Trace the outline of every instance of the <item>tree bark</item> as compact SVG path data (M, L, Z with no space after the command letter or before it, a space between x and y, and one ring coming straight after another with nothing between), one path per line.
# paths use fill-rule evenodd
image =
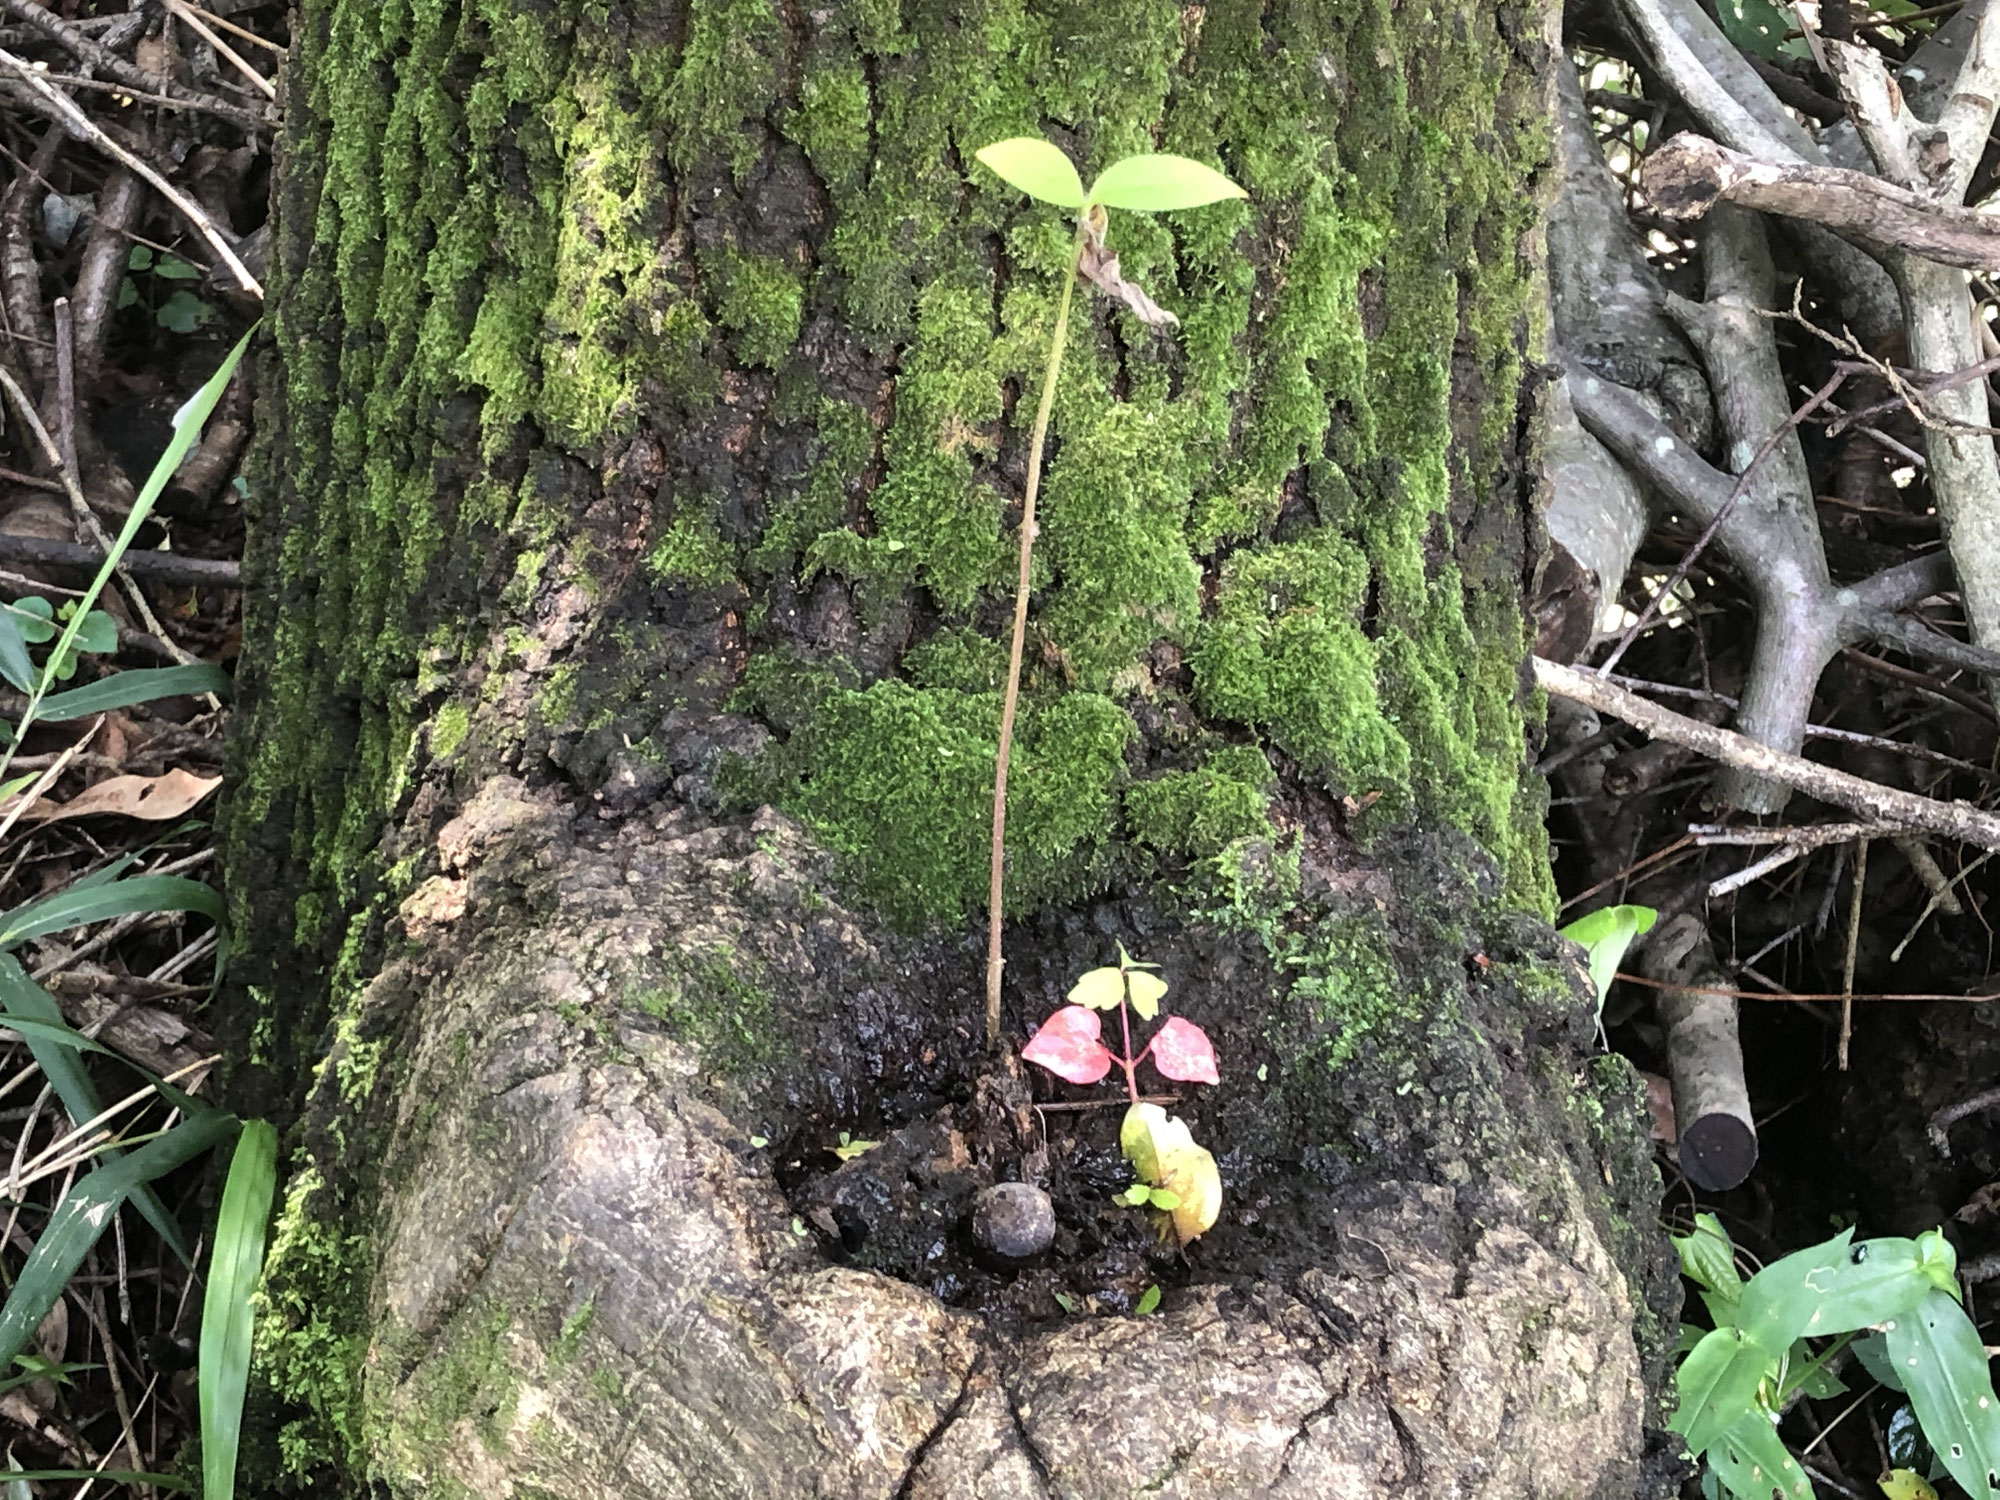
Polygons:
M1524 596L1538 537L1527 467L1544 296L1534 190L1550 166L1554 18L1538 5L863 3L302 3L289 60L246 573L251 586L226 838L238 929L236 1096L289 1128L291 1173L260 1325L259 1492L668 1497L1664 1496L1674 1465L1645 1459L1676 1298L1637 1086L1622 1060L1590 1057L1589 982L1553 931L1539 788L1527 779ZM981 1047L981 909L1012 538L1034 391L1070 240L1064 221L970 166L980 145L1043 130L1093 173L1132 150L1178 150L1229 170L1249 203L1110 223L1124 273L1182 319L1175 340L1082 293L1056 410L1009 825L1008 1045L1016 1049L1080 973L1130 949L1218 1044L1223 1082L1175 1106L1223 1164L1223 1217L1182 1256L1118 1208L1117 1110L1024 1115L1019 1085ZM963 1220L978 1188L1022 1177L1050 1188L1060 1231L1042 1263L999 1272L966 1251Z

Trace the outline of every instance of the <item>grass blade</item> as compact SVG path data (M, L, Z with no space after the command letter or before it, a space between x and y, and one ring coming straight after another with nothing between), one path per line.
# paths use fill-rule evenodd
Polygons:
M247 1388L253 1321L252 1296L260 1276L267 1228L276 1181L277 1135L269 1122L246 1122L236 1145L219 1212L202 1319L199 1366L199 1391L205 1500L233 1500L242 1411Z
M2000 1402L1996 1402L1982 1337L1966 1312L1948 1292L1933 1288L1912 1312L1896 1318L1885 1330L1885 1346L1934 1454L1968 1495L1986 1500L2000 1484Z
M189 911L208 916L220 926L225 914L221 894L201 882L177 876L148 875L88 886L73 886L56 894L15 908L0 917L0 952L27 940L85 924L132 913Z
M235 1117L219 1111L204 1111L110 1165L91 1172L72 1187L50 1217L0 1311L0 1369L10 1368L67 1286L81 1262L102 1235L115 1212L139 1184L155 1180L224 1141L239 1127Z
M167 697L208 693L227 697L233 689L232 679L218 667L202 664L166 668L136 669L114 673L84 686L49 695L42 702L36 718L41 721L65 721Z
M104 1110L99 1095L67 1038L38 1037L21 1031L32 1055L75 1126L96 1118ZM31 980L14 955L0 953L0 1005L10 1019L35 1021L68 1029L57 1002ZM142 1183L133 1195L134 1205L185 1265L193 1262L179 1227L150 1186ZM113 1161L121 1153L107 1150L105 1158ZM88 1040L73 1032L79 1042Z

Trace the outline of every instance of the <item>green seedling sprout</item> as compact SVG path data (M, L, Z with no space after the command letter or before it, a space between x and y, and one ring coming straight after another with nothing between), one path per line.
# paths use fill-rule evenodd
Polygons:
M1217 170L1176 154L1147 153L1126 157L1108 166L1087 191L1072 163L1058 147L1038 137L1019 137L990 144L977 152L977 159L1007 183L1035 198L1077 214L1072 259L1065 275L1031 439L1020 531L1019 568L1008 672L999 736L994 786L986 991L986 1024L989 1049L1000 1049L1001 942L1006 789L1025 638L1037 499L1046 437L1064 349L1073 289L1079 274L1114 296L1150 325L1161 326L1179 321L1119 275L1117 256L1105 244L1108 208L1148 212L1184 210L1248 195Z
M1219 1213L1222 1186L1213 1156L1194 1142L1186 1125L1156 1104L1140 1101L1136 1079L1138 1065L1149 1058L1161 1074L1176 1081L1214 1083L1220 1080L1212 1044L1200 1027L1178 1017L1168 1017L1135 1055L1132 1045L1130 1011L1137 1011L1143 1021L1155 1020L1169 985L1150 970L1157 966L1137 962L1119 945L1119 964L1087 972L1068 993L1070 1003L1049 1016L1023 1050L1022 1057L1073 1083L1086 1086L1104 1080L1115 1062L1123 1071L1129 1106L1120 1131L1120 1146L1140 1180L1118 1197L1123 1204L1159 1210L1184 1245L1211 1227ZM1115 1054L1102 1043L1100 1011L1119 1011L1124 1050Z

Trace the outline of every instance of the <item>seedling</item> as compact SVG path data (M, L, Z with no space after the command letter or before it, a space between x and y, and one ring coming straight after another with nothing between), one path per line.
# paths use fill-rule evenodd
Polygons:
M1036 533L1035 513L1045 442L1064 348L1073 288L1080 274L1115 297L1151 326L1165 326L1179 321L1119 275L1118 257L1106 243L1108 208L1153 212L1188 209L1248 195L1221 172L1182 156L1154 153L1129 156L1109 165L1087 192L1073 164L1059 148L1041 138L1021 137L996 142L976 152L979 161L1011 185L1037 199L1077 212L1072 262L1065 276L1031 440L1020 530L1019 570L1008 672L997 751L992 824L986 1011L988 1048L1000 1048L1001 939L1006 793L1013 726L1016 714L1029 596L1032 546Z
M1852 1229L1768 1265L1745 1282L1738 1274L1729 1237L1713 1215L1699 1214L1694 1234L1674 1237L1684 1274L1695 1283L1715 1327L1708 1331L1682 1325L1677 1410L1669 1425L1693 1456L1705 1459L1717 1485L1743 1500L1803 1500L1814 1493L1808 1477L1772 1425L1798 1389L1822 1398L1845 1389L1826 1367L1834 1354L1851 1342L1859 1363L1882 1384L1907 1394L1911 1411L1941 1466L1972 1496L1990 1498L2000 1486L2000 1400L1995 1397L1980 1333L1961 1305L1954 1250L1939 1232L1854 1242ZM1832 1339L1815 1353L1808 1338ZM1905 1482L1902 1495L1922 1494Z
M1560 929L1558 934L1576 942L1586 950L1588 966L1597 994L1596 1019L1600 1043L1605 1041L1603 1023L1604 1004L1621 962L1633 939L1650 931L1657 919L1657 911L1649 907L1634 905L1618 905L1594 911Z
M1139 1101L1136 1069L1148 1057L1163 1076L1176 1081L1218 1083L1219 1075L1212 1045L1200 1027L1175 1016L1163 1021L1142 1050L1132 1052L1130 1012L1137 1011L1142 1020L1154 1020L1169 986L1150 970L1158 966L1137 962L1119 945L1119 965L1091 970L1069 992L1070 1003L1049 1016L1023 1050L1022 1057L1075 1084L1090 1085L1105 1079L1114 1063L1123 1070L1129 1105L1120 1133L1121 1149L1140 1180L1119 1197L1123 1203L1160 1209L1183 1245L1211 1228L1219 1213L1222 1189L1213 1155L1193 1141L1186 1125L1156 1104ZM1101 1011L1119 1011L1124 1052L1115 1054L1101 1042Z

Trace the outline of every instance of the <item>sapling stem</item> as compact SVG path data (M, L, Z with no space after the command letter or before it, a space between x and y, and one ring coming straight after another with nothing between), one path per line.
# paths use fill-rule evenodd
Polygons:
M989 1048L998 1051L1000 1043L1002 957L1002 909L1004 874L1004 837L1009 760L1018 699L1030 589L1032 547L1036 534L1036 508L1045 442L1065 343L1068 316L1086 242L1088 206L1079 215L1072 256L1065 275L1040 399L1032 432L1020 530L1019 569L1008 672L999 733L994 788L989 905L989 944L986 980L986 1026Z

